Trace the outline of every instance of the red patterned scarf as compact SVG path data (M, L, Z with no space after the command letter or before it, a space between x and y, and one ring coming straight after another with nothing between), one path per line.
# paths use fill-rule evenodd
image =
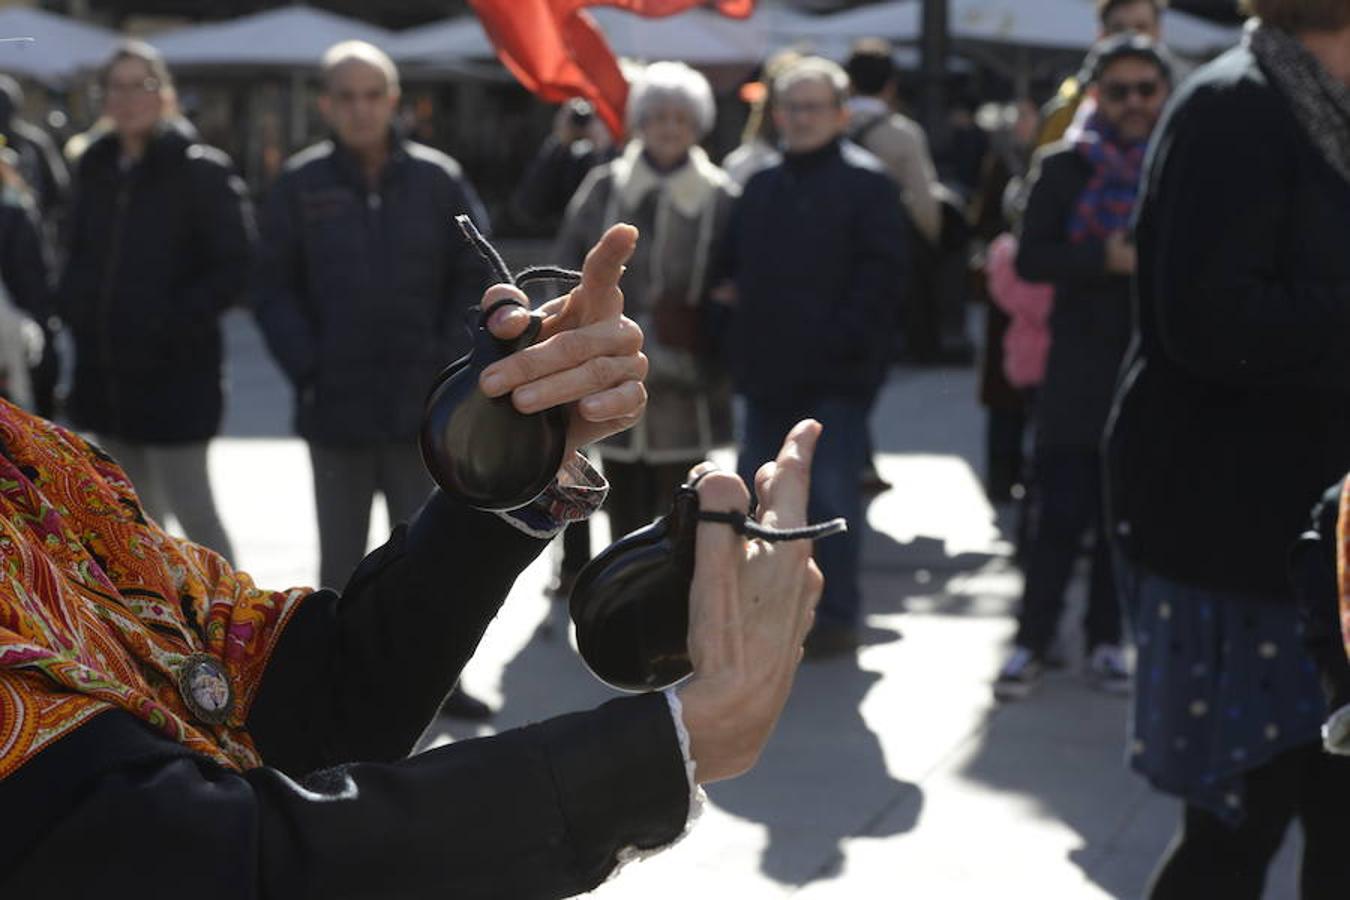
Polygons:
M145 518L128 477L112 459L78 436L0 400L0 678L0 780L38 753L102 712L120 708L187 747L237 771L261 764L244 724L265 667L287 621L309 591L265 592L211 551L169 535ZM216 725L185 700L178 684L193 684L193 672L207 671L206 694L231 692L234 704Z

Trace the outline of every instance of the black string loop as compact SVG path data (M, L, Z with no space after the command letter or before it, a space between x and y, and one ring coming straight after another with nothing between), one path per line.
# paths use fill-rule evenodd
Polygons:
M770 542L777 542L797 540L816 540L847 531L847 521L843 518L837 518L821 523L794 528L780 529L763 525L744 513L728 511L704 511L700 510L697 515L698 520L727 524L735 531L743 536L761 539Z
M573 287L581 282L581 272L554 266L540 266L528 267L513 276L501 255L481 233L468 215L461 214L455 217L455 221L467 239L490 267L497 282L518 286L545 280L558 281Z

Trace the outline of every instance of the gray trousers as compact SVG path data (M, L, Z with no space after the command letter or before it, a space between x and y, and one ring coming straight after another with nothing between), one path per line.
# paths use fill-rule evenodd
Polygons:
M308 443L313 472L320 542L319 584L341 590L365 553L373 497L377 491L384 495L391 525L408 521L426 500L432 485L415 441L355 447Z
M233 549L217 511L207 468L208 442L180 444L146 444L103 436L95 436L96 443L116 460L131 479L146 514L162 525L171 513L190 540L216 551L233 563Z

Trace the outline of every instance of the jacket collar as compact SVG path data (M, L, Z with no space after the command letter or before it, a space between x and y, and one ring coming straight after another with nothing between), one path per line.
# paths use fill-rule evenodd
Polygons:
M814 169L839 156L841 152L842 136L838 136L815 150L797 153L790 152L784 153L784 164L793 171L802 171Z
M138 165L153 168L157 168L174 159L182 158L185 150L195 142L196 135L190 123L165 120L157 126ZM86 154L93 163L111 168L117 167L121 152L120 141L115 131L109 131L101 136L88 147Z
M361 165L354 154L333 135L329 139L333 147L333 160L343 180L365 191L368 187ZM389 155L380 176L381 184L386 183L399 171L410 157L407 147L407 141L391 128L388 136L389 148Z
M702 212L710 197L727 179L724 173L709 160L705 152L697 144L690 148L687 161L670 172L658 172L647 160L642 151L641 141L630 142L621 156L612 163L616 188L624 209L635 209L647 193L653 190L664 188L671 203L682 214L693 219Z

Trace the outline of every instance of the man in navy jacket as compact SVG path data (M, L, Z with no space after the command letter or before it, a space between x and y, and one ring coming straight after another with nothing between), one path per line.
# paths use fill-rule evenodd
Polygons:
M296 389L296 428L309 443L314 472L321 547L320 583L342 587L365 550L371 501L376 490L384 494L392 522L407 521L431 489L416 441L425 395L437 372L468 349L465 313L486 286L486 271L453 224L455 214L468 213L485 229L486 218L475 192L451 157L392 134L391 123L399 98L398 75L388 57L372 45L350 42L333 47L322 62L325 89L319 105L335 136L295 155L270 191L262 219L263 238L255 287L257 314L272 351Z
M723 340L737 392L746 399L746 419L737 468L749 484L757 467L774 456L778 434L806 415L826 425L813 472L810 514L816 518L842 516L854 524L863 522L859 474L867 459L867 415L884 373L905 263L905 227L896 188L879 160L842 138L847 124L848 77L840 67L823 59L807 57L785 71L775 83L775 119L784 142L784 160L751 178L733 215L724 259L735 288L716 295L735 304ZM860 533L856 531L820 544L816 556L828 583L807 649L809 656L849 652L856 647L861 600L858 582Z

